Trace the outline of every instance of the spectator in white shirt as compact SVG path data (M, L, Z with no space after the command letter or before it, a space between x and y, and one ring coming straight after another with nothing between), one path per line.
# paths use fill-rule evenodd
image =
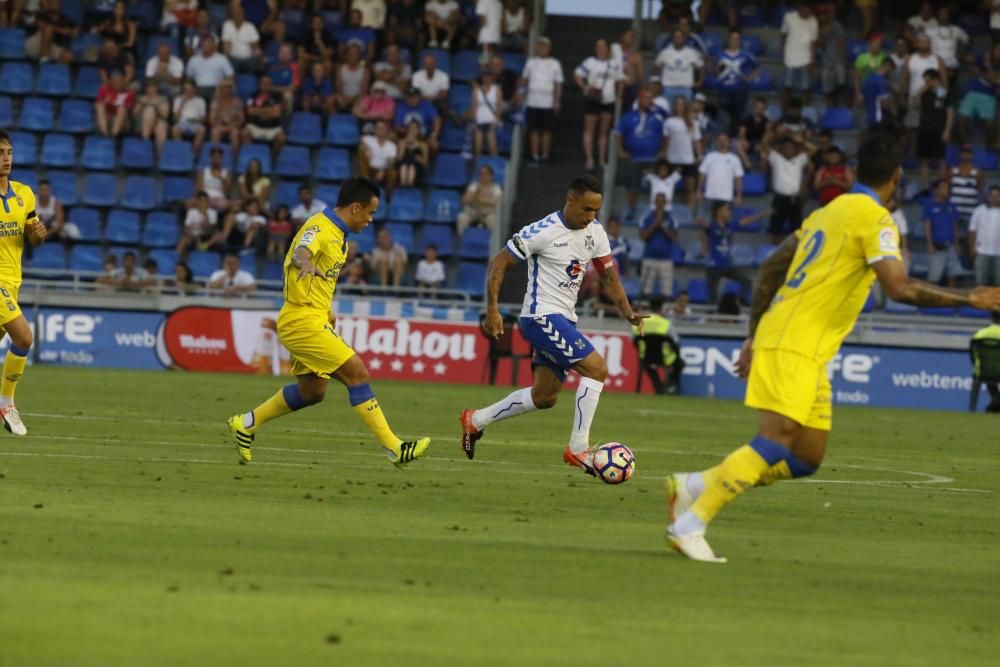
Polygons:
M360 11L362 15L362 26L366 28L370 28L377 31L383 30L386 24L387 12L385 0L352 0L351 7L352 11Z
M207 131L206 123L207 113L205 99L197 94L194 82L189 79L184 83L183 94L173 100L173 111L174 124L171 130L171 135L174 140L179 140L191 137L194 155L198 155Z
M221 289L223 297L232 297L256 291L256 281L252 274L240 268L239 256L231 253L226 255L222 268L212 273L207 286L212 289Z
M111 271L108 279L101 282L114 286L116 290L127 291L138 291L156 284L156 282L143 267L137 266L135 252L128 251L123 254L122 261L122 266Z
M677 184L681 182L683 178L679 168L672 168L666 160L658 160L654 170L645 174L643 180L650 188L650 208L654 208L657 195L663 194L666 199L666 211L672 211L672 202Z
M235 72L228 58L216 50L215 38L207 34L203 39L201 45L201 52L191 57L186 66L185 73L189 78L193 79L200 95L207 98L211 98L216 89L223 79L233 77Z
M375 125L374 134L363 136L358 154L359 175L370 179L378 183L385 191L388 198L396 182L397 176L396 164L398 156L398 146L390 139L390 132L388 123L384 121L378 121Z
M716 141L716 150L708 153L703 160L699 168L699 178L695 196L700 200L704 197L709 209L702 212L702 216L714 218L715 210L724 203L734 203L738 207L742 202L742 187L744 172L741 160L730 150L731 144L729 136L723 133L719 135Z
M905 31L906 37L912 42L916 37L926 35L928 30L938 27L938 22L934 15L934 7L932 2L926 0L920 4L919 12L907 20Z
M777 243L791 233L800 228L803 218L803 204L812 166L808 156L802 150L800 144L788 136L780 144L777 150L772 150L766 146L761 147L765 171L770 173L773 193L772 210L769 229L773 242Z
M461 19L459 3L455 0L426 0L424 19L427 26L429 38L428 47L433 48L440 46L445 49L450 49L450 43L458 28ZM440 39L442 33L444 33L444 38Z
M218 212L210 206L209 194L201 190L196 196L194 206L188 209L185 217L183 234L178 243L177 250L178 254L183 257L188 247L193 244L200 250L221 246L225 238L223 232L218 226Z
M969 37L963 28L952 23L950 9L943 4L938 10L938 25L928 28L925 32L931 43L932 52L943 60L950 73L949 79L956 81L959 66L964 57L964 47L970 42Z
M260 36L256 27L251 22L246 21L243 7L237 1L230 4L229 14L230 18L223 24L221 35L223 53L228 57L236 69L241 72L252 72L258 63L261 52L260 47Z
M414 278L418 287L423 288L418 293L421 297L436 298L436 290L444 286L446 278L444 263L438 257L438 249L436 245L430 244L425 249L423 258L418 262Z
M786 91L795 90L807 96L810 91L810 68L814 64L819 35L819 25L810 5L804 2L800 2L797 10L786 13L781 28L783 40L784 87Z
M474 181L467 186L462 198L463 207L457 218L457 233L460 238L466 229L471 225L481 226L489 229L496 229L499 204L502 196L502 188L494 180L494 174L492 168L488 165L483 165L480 169L478 181Z
M502 26L504 10L501 0L477 0L476 13L480 20L480 27L478 33L477 40L482 49L483 54L487 55L498 50L501 39Z
M420 91L423 97L434 104L445 117L450 115L448 100L448 95L450 87L450 79L447 73L437 68L437 61L435 56L427 54L423 60L424 68L414 73L411 80L411 85Z
M687 44L687 40L683 32L679 29L673 31L671 43L658 54L653 66L660 68L660 77L663 88L663 93L672 105L678 97L683 97L690 101L693 95L693 89L702 87L704 75L704 58L698 51Z
M299 203L291 210L290 217L296 230L311 216L322 211L327 208L327 203L319 199L314 197L312 187L306 184L299 187L298 191Z
M398 287L406 268L408 257L405 247L394 241L389 230L383 229L377 233L376 245L371 254L371 262L372 268L378 276L381 285L385 286L390 285Z
M995 286L1000 285L1000 187L995 186L990 188L988 203L981 204L974 210L969 227L969 241L974 267L977 285Z
M173 98L179 94L181 82L184 74L184 64L182 60L173 54L171 44L164 42L158 46L157 53L147 61L145 72L146 80L156 82L161 93Z
M621 90L625 78L620 61L611 57L609 46L604 39L597 39L594 56L589 57L576 68L574 75L576 82L584 92L584 126L582 138L586 163L585 170L592 170L595 166L594 145L594 136L597 132L597 160L603 169L607 159L607 147L611 124L613 120L615 101Z
M663 132L665 138L664 151L668 163L679 170L684 180L685 189L688 194L688 204L693 213L697 195L695 186L698 175L697 163L701 160L702 148L702 134L693 117L693 112L686 97L680 96L674 100L674 114L664 122Z
M562 86L564 80L561 63L551 56L551 41L545 36L538 38L536 45L536 55L527 60L522 75L523 82L527 90L526 109L526 121L530 139L531 156L532 162L536 165L549 158L551 146L552 133L555 123L555 115L560 111Z

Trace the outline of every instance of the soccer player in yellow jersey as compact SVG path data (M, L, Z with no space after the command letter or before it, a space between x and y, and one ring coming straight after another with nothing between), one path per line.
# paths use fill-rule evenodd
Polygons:
M278 316L277 331L280 341L292 354L292 373L298 381L286 386L252 411L231 417L228 423L238 449L241 464L252 462L251 446L257 430L268 421L322 401L331 377L344 384L355 412L379 441L393 463L401 467L424 454L431 443L429 438L404 442L390 429L369 383L369 376L363 361L336 333L331 308L336 282L346 260L349 233L358 232L370 223L379 203L379 187L367 178L351 178L342 184L335 209L328 208L309 217L294 238L284 262L284 303Z
M716 556L704 537L707 525L728 502L752 487L815 473L824 458L832 419L831 390L826 368L853 327L876 278L891 299L923 307L967 305L1000 312L1000 288L978 287L970 291L951 290L908 277L900 257L899 233L884 203L892 199L902 176L900 142L894 135L875 133L865 137L858 151L857 186L808 217L800 230L780 245L761 267L751 307L749 333L736 368L748 380L745 404L759 411L757 435L714 467L700 472L674 474L666 479L670 521L665 534L670 545L685 556L699 561L726 562Z
M10 338L10 346L3 363L2 379L0 383L0 416L6 429L14 435L25 436L27 431L14 404L15 388L25 369L29 350L33 342L32 332L18 304L18 291L22 281L21 259L26 237L32 245L40 245L46 239L46 228L36 215L34 194L28 186L10 179L13 159L13 149L10 135L5 131L0 131L0 200L3 206L0 216L0 327Z

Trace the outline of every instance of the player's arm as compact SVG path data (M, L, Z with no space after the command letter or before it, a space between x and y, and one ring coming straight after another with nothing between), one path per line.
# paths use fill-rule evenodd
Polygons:
M307 247L299 245L293 253L291 262L299 271L298 280L301 280L307 276L314 276L326 280L326 275L312 262L313 252Z
M619 277L612 258L608 256L594 259L593 263L598 272L600 284L616 306L622 317L630 322L633 326L637 327L640 337L643 331L643 320L649 316L636 314L632 308L627 295Z
M484 322L484 330L487 336L498 339L504 333L503 321L499 311L498 303L499 293L506 272L509 267L517 263L518 258L505 247L491 260L488 271L486 288L487 310Z
M35 198L33 193L29 191L26 196L28 212L25 219L25 233L28 240L33 246L39 246L44 242L47 236L47 231L43 222L38 218L35 208Z
M953 307L970 306L987 311L1000 312L1000 287L977 287L971 290L962 290L946 288L908 276L902 263L892 258L888 258L872 264L878 280L888 297L896 301L926 308L935 307Z

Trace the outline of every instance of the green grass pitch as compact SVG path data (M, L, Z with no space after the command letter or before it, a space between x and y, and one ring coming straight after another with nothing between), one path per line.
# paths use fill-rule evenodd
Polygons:
M0 431L0 665L30 666L491 665L995 665L1000 617L997 499L998 419L993 416L838 408L826 466L815 479L751 491L727 508L711 527L712 545L731 562L723 567L689 562L664 549L662 478L668 471L707 467L753 434L754 414L733 402L605 394L592 431L593 441L623 440L637 453L637 475L622 487L608 487L560 464L572 412L569 393L557 408L490 427L473 462L465 461L456 438L458 410L495 401L507 388L374 383L390 422L401 436L433 435L429 457L400 472L386 462L349 408L342 387L332 387L327 403L274 422L259 435L254 466L238 466L224 426L226 416L260 402L283 383L277 378L32 368L27 373L17 396L31 435L19 440Z

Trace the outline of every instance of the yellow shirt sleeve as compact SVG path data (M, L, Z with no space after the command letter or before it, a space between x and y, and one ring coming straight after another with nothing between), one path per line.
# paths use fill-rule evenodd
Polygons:
M895 259L901 261L899 234L898 230L888 211L879 206L865 212L859 225L861 241L866 262L870 265L885 259Z
M326 240L323 232L319 225L310 225L303 230L296 244L295 248L305 248L311 251L314 258L321 254Z
M18 192L24 202L24 209L26 213L25 220L26 225L37 218L36 205L36 201L35 196L31 188L25 185L22 185Z

